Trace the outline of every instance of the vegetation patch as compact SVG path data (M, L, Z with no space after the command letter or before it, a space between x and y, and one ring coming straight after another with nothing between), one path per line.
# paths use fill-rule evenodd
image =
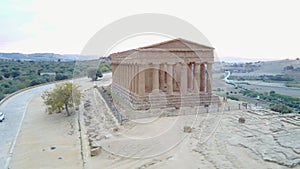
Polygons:
M32 61L10 60L0 60L0 101L7 95L24 88L50 82L61 80L69 79L75 77L77 78L87 76L87 70L90 68L97 68L106 72L111 71L111 62L107 61L92 60L88 61L70 61L66 62L56 61Z
M239 92L245 96L256 98L265 101L269 103L271 109L278 112L282 113L286 113L291 112L300 113L300 99L298 98L293 97L276 93L274 92L276 91L270 91L269 93L265 92L266 93L261 93L254 91L246 89L243 89Z
M288 83L284 85L287 87L295 87L300 88L300 84L298 83Z

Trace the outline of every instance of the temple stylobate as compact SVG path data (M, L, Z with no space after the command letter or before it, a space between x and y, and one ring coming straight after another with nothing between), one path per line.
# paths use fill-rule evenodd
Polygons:
M111 54L112 62L112 77L113 75L112 91L115 95L131 105L135 109L143 109L156 108L171 107L192 106L209 105L213 102L218 102L218 97L212 95L212 65L214 61L214 48L186 40L182 39L175 39L168 41L148 46L117 53Z

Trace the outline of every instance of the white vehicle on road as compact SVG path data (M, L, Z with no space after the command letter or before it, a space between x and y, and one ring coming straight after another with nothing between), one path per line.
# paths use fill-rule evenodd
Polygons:
M0 122L2 122L5 118L5 114L2 112L0 112Z

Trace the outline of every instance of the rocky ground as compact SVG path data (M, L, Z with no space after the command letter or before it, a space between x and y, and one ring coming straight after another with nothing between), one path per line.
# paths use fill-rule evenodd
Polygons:
M158 110L150 110L159 116L149 118L139 119L130 119L121 126L117 125L117 121L112 116L112 114L96 89L90 89L86 98L84 112L85 126L91 145L99 148L93 157L87 157L86 168L95 168L96 166L100 168L137 168L141 169L148 168L258 168L289 168L287 167L299 168L300 163L299 142L300 131L298 115L284 116L273 112L261 110L238 110L237 106L238 102L233 102L229 101L223 105L223 109L209 109L208 114L206 109L200 108L184 108L177 110L173 108ZM115 103L120 111L133 111L121 104ZM169 115L177 111L181 111L182 116L175 116ZM191 132L184 132L184 127L191 127ZM239 122L240 117L245 119L244 123ZM167 116L161 116L161 114L170 114Z

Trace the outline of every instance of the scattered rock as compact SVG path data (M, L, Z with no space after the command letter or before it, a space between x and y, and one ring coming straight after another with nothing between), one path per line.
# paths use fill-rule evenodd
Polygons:
M91 156L97 156L100 152L100 147L94 147L96 148L91 148Z
M113 127L113 132L115 132L119 131L119 128L115 127L114 129Z
M238 123L245 123L245 118L240 117L238 121L240 122Z
M57 148L54 146L53 146L49 149L54 150Z
M64 159L62 157L58 157L58 159Z
M192 132L192 128L189 126L184 126L184 132L187 133L191 133Z
M91 103L88 99L85 104L84 102L84 108L87 108L91 106L90 102Z

